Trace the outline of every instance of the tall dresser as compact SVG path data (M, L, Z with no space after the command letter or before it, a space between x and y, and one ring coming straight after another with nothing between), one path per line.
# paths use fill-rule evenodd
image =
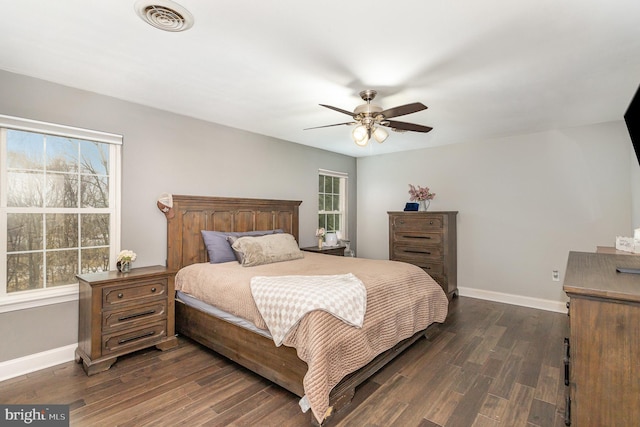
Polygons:
M638 426L640 422L640 274L618 273L615 267L640 268L640 256L593 253L570 252L563 288L569 298L569 315L570 335L565 344L567 352L565 375L565 383L567 387L567 402L565 424L579 427L624 426Z
M388 212L389 220L389 259L413 264L422 268L443 288L449 299L457 295L457 245L456 222L457 211L409 212Z

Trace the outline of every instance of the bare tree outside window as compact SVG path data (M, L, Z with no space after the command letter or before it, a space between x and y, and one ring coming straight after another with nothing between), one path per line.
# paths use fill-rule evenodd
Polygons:
M6 192L6 292L10 293L77 283L76 274L108 270L112 234L110 228L112 212L110 208L110 144L6 128L3 142L6 155L6 183L1 190Z

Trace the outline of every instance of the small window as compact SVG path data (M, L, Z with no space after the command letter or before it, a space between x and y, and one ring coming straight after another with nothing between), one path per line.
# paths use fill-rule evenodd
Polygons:
M323 228L328 232L336 232L340 238L347 239L348 237L346 224L347 200L346 196L347 180L348 174L324 170L319 170L318 205L318 228Z
M118 192L121 136L4 116L0 116L0 225L4 230L0 238L0 269L2 281L0 288L0 305L10 304L16 295L20 301L47 299L49 291L65 289L70 293L77 292L76 274L106 271L113 265L119 244L119 190Z

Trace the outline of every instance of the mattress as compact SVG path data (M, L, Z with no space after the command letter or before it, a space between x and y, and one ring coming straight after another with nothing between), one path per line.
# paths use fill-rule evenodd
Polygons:
M181 291L176 291L176 299L191 307L226 321L230 323L248 330L263 336L272 340L272 337L268 330L261 329L257 327L252 323L240 317L234 315L191 296Z

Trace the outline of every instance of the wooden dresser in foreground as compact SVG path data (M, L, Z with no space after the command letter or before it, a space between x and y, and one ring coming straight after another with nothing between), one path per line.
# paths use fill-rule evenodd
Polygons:
M457 295L457 246L456 219L457 211L407 212L388 212L389 220L389 259L414 264L424 269L443 289L449 299Z
M565 383L568 387L567 411L564 424L580 427L625 426L638 426L640 418L640 274L621 273L616 271L617 267L640 269L640 257L613 254L570 252L563 288L570 299L569 306L570 337L566 345L568 367L565 371Z
M166 350L177 345L174 322L174 273L161 266L133 268L128 274L112 271L102 273L78 275L79 285L79 316L78 347L75 354L76 363L82 361L85 372L90 375L107 370L116 362L118 356L155 345L159 350Z

